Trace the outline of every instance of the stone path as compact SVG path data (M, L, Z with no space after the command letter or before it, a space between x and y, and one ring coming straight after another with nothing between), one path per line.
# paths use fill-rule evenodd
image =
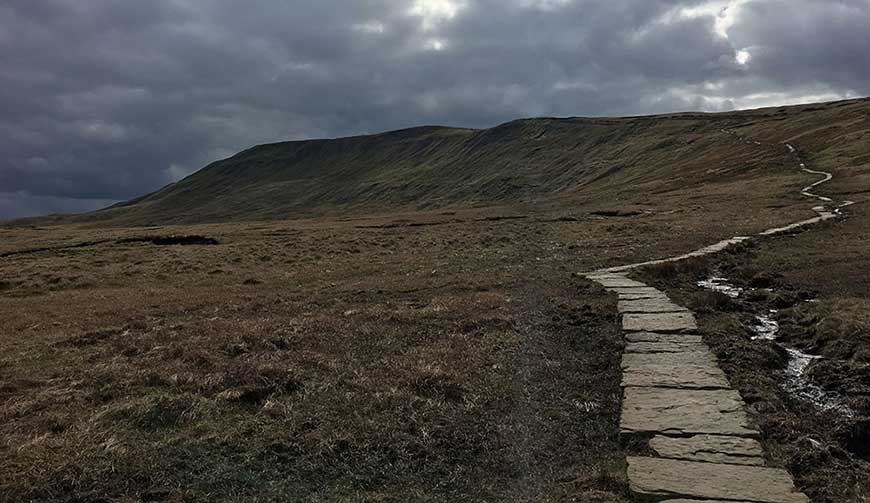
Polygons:
M795 488L791 475L784 469L765 467L758 431L750 424L742 398L730 385L715 356L697 333L696 319L689 310L672 302L663 292L631 279L621 272L602 271L586 276L618 295L626 348L622 361L624 397L620 422L621 433L649 440L649 447L654 456L628 458L628 477L631 490L644 501L759 503L807 503L809 499Z
M651 456L628 458L628 478L632 491L645 500L672 503L807 503L809 499L795 488L791 475L783 469L765 467L759 434L748 421L743 400L731 386L713 354L697 333L696 319L689 310L672 302L663 292L627 277L628 272L642 266L669 263L716 253L755 238L738 236L679 256L602 269L586 276L619 296L618 306L627 345L622 363L624 396L620 423L621 433L649 440ZM842 209L856 203L846 200L835 206L832 199L812 192L833 178L831 173L809 169L794 146L786 143L786 147L803 172L825 177L804 188L800 193L824 204L812 208L817 217L758 233L759 237L773 236L842 216ZM721 131L750 143L730 128Z

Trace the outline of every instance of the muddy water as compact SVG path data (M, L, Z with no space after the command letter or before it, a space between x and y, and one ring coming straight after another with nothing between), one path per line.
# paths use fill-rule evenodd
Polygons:
M855 413L843 403L843 398L836 394L828 392L810 381L806 373L811 361L823 359L821 356L806 354L795 348L787 346L781 342L777 342L787 353L789 358L782 385L783 389L793 396L811 403L824 410L833 410L851 418ZM764 340L777 341L780 328L779 323L774 319L779 311L771 309L767 313L756 315L754 321L750 327L754 334L751 340ZM698 286L725 294L731 298L736 299L742 296L745 290L730 283L727 279L720 276L714 276L706 280L699 281Z

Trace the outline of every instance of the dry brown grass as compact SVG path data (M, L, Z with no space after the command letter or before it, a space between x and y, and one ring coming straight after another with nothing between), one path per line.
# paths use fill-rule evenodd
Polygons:
M1 268L10 285L1 293L0 316L6 321L0 339L0 451L0 501L359 501L549 500L618 501L625 495L623 461L617 436L619 337L611 299L572 274L583 265L568 259L568 241L591 233L574 222L480 221L472 226L361 229L341 224L319 228L269 224L252 227L217 226L164 232L216 237L219 246L156 246L149 241L124 241L142 231L115 231L104 244L15 255L5 258Z
M709 260L702 257L697 257L675 262L670 262L642 267L637 276L647 282L661 284L676 284L684 280L688 277L697 280L705 279L709 274Z
M740 129L765 141L762 149L716 130L708 131L687 182L678 164L650 173L642 151L629 168L591 188L517 200L502 207L475 208L471 203L451 210L322 219L126 229L67 227L0 228L0 501L116 502L149 501L626 501L623 454L617 437L620 337L613 298L576 276L576 272L676 255L737 235L745 235L811 215L797 190L807 183L779 143L793 137L814 167L842 161L844 135L824 129L805 137L806 125L773 112L776 128L758 122ZM684 299L704 313L702 323L730 345L717 349L719 356L749 355L726 363L726 369L755 408L772 399L771 423L762 424L774 461L795 467L799 483L815 494L834 497L823 484L840 478L856 486L860 477L832 444L843 440L819 430L825 421L800 421L800 411L770 392L784 355L769 347L755 352L736 344L742 314L719 297ZM859 204L849 210L856 218L776 240L753 251L747 278L773 269L797 289L820 292L822 302L862 309L867 298L867 226L866 210ZM709 269L703 262L657 268L648 279L679 291ZM859 200L867 170L863 146L848 150L855 182L831 186ZM217 240L218 245L161 246L158 236L197 235ZM801 448L817 432L832 445L827 454ZM738 275L747 258L737 253L718 265ZM660 143L655 156L667 154L668 144ZM697 142L700 132L679 141Z

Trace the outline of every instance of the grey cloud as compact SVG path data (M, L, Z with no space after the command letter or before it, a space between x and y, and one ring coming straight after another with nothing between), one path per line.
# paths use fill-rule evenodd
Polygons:
M870 8L864 0L753 0L741 4L725 39L714 31L715 17L727 0L422 0L414 10L416 0L290 0L170 0L136 1L9 0L0 7L0 177L0 218L57 211L82 211L153 190L223 156L260 142L366 133L427 123L483 127L522 116L638 114L691 109L717 110L794 101L809 97L843 97L870 93ZM752 57L746 65L735 61L736 50L747 50ZM688 7L696 15L680 15Z
M856 93L866 93L870 87L870 3L865 0L817 1L769 0L747 4L738 24L734 28L731 35L736 46L748 48L752 56L752 73L763 77L782 89L813 83L824 83L835 89L850 90Z

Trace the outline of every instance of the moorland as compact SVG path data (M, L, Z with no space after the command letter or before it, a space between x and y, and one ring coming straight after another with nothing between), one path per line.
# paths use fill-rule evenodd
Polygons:
M646 117L519 120L487 130L427 127L356 138L284 143L254 147L149 195L93 213L22 219L0 225L0 501L601 501L633 501L625 477L626 443L619 436L621 335L615 297L582 275L595 269L678 255L732 236L749 235L814 216L800 189L819 178L798 169L784 142L794 145L809 167L835 175L819 193L856 202L834 220L685 263L644 268L636 274L698 312L701 331L749 406L771 465L790 469L798 487L817 502L865 501L870 495L870 424L870 253L870 99L715 114L674 114ZM753 315L776 307L784 339L823 358L809 370L814 382L845 397L855 414L847 417L792 397L781 387L787 358L774 345L747 336ZM702 290L696 282L713 274L726 275L737 284L763 286L772 293L736 303Z

